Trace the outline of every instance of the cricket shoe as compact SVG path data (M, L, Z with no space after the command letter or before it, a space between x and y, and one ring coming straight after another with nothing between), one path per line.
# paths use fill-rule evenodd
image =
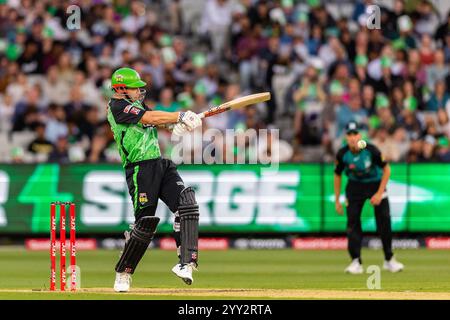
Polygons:
M389 261L384 260L383 269L386 270L387 270L393 273L395 273L403 270L404 269L404 265L396 260L393 256Z
M359 259L353 259L351 263L345 270L346 273L355 274L361 274L364 272L362 264L359 261Z
M197 270L195 265L194 263L191 263L187 264L177 264L172 268L172 272L183 280L187 285L191 285L193 282L193 278L192 274L193 270Z
M116 272L116 277L114 285L114 290L117 292L128 292L130 288L131 280L131 274L126 272L121 272L123 273Z

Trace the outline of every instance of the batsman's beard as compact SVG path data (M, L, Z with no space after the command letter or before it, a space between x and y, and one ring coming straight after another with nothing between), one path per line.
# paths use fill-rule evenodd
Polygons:
M114 90L114 94L125 100L132 102L138 101L142 103L145 99L146 93L146 89L143 89L139 88L139 93L136 99L132 99L127 93L118 93L118 92Z

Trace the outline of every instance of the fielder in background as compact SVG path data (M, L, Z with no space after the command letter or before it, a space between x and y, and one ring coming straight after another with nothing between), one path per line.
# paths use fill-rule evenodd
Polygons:
M341 185L341 175L344 171L348 178L346 189L347 209L347 227L348 249L352 262L344 271L353 274L363 273L363 269L361 257L361 249L363 234L361 226L361 214L365 201L369 200L374 207L377 230L381 237L385 259L383 268L392 272L399 272L405 267L394 258L392 250L392 237L389 202L386 189L390 174L390 166L383 158L378 148L371 144L357 143L361 140L358 122L349 122L346 127L346 137L347 145L341 148L337 154L334 179L335 205L336 210L339 214L343 214L343 207L340 201Z
M158 199L162 200L175 215L174 228L174 235L177 246L179 261L171 270L189 286L193 281L192 271L197 268L198 250L198 231L199 213L193 188L185 186L177 171L175 164L170 160L161 158L156 126L172 125L173 133L180 135L192 130L201 125L201 120L198 115L190 111L184 112L175 112L153 111L143 103L146 92L144 88L146 84L135 70L128 68L122 68L115 71L112 76L111 83L113 95L108 104L107 117L120 153L130 195L134 206L135 222L130 232L125 232L126 243L120 258L115 268L116 274L114 288L115 292L127 292L130 288L131 277L154 236L159 220L155 215Z

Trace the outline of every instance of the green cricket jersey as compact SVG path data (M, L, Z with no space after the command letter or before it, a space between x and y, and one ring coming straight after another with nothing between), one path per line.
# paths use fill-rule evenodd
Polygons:
M140 161L158 158L161 156L158 140L157 131L156 127L152 125L145 125L139 122L145 112L151 110L146 106L137 101L132 102L122 99L118 99L112 98L108 104L107 118L111 126L119 151L124 168L128 164Z
M344 146L337 152L335 173L340 176L344 170L350 181L354 181L366 183L381 181L382 175L382 168L387 164L384 160L378 148L372 144L368 144L366 148L356 153L351 153L349 146Z

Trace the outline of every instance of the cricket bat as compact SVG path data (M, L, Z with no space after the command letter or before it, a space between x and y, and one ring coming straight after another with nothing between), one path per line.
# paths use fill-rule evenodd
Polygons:
M270 100L271 96L270 92L262 92L264 93L259 93L245 96L231 100L218 106L213 107L208 110L201 113L199 115L200 118L204 118L212 116L234 109L242 108L246 106L266 101Z

